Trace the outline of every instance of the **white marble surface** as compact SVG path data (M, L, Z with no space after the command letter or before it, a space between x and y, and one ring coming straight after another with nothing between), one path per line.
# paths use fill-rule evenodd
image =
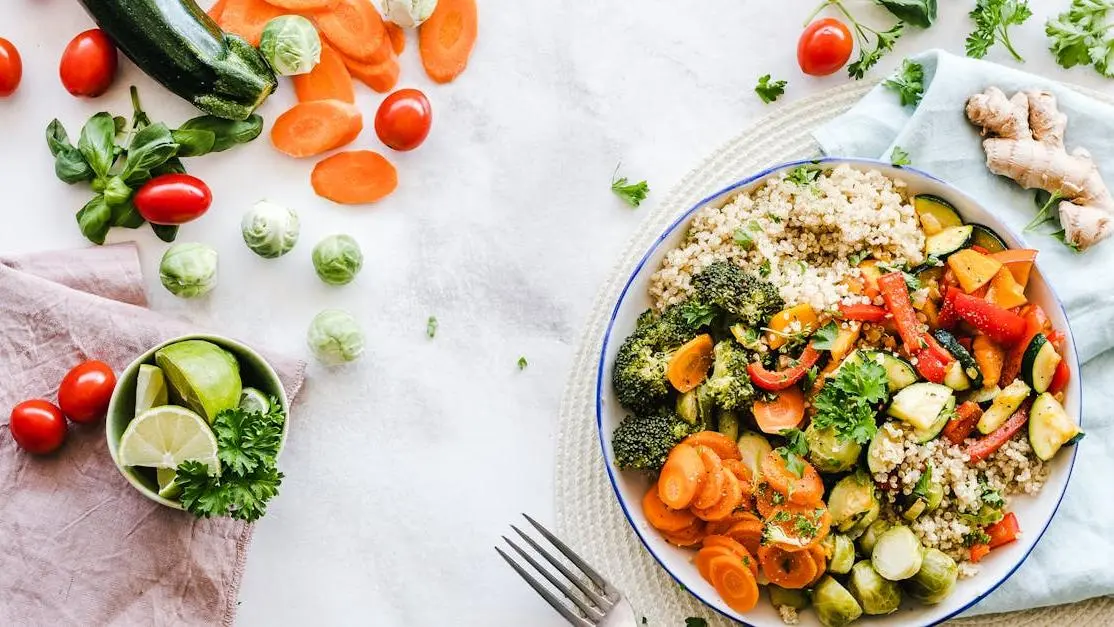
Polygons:
M178 301L157 285L157 260L165 246L146 230L113 232L111 241L139 238L154 306L224 333L301 355L307 323L324 306L348 307L366 324L369 349L363 363L337 372L312 367L283 462L287 479L268 516L257 529L241 594L239 622L244 625L563 625L490 548L524 510L551 521L554 420L570 360L595 292L633 229L671 185L725 139L770 110L751 92L757 76L768 72L790 81L786 101L844 83L844 74L822 79L804 78L796 68L795 43L812 1L733 0L671 1L480 0L481 34L470 68L454 85L433 86L421 71L413 36L403 60L403 85L425 88L436 113L431 139L417 152L392 156L400 172L400 190L373 208L338 207L315 197L307 180L313 163L281 157L262 139L250 146L190 163L190 171L209 181L216 199L209 216L182 229L181 239L208 242L222 253L221 285L207 301ZM24 57L26 79L15 97L0 101L0 189L4 190L0 250L15 252L85 245L72 217L88 196L55 180L42 132L51 118L58 116L73 133L96 110L128 113L127 84L138 84L151 117L174 123L194 115L189 106L154 85L127 62L113 91L96 101L72 99L57 81L57 62L68 39L91 24L73 0L7 0L0 10L0 35L15 41ZM262 197L293 206L302 216L302 241L292 254L273 262L254 257L239 240L241 213ZM327 287L314 277L308 254L316 240L335 231L353 234L366 249L365 269L354 285ZM1035 19L1015 30L1014 43L1028 58L1026 69L1102 89L1112 88L1089 70L1061 71L1044 48L1043 20L1068 0L1034 0ZM906 53L937 46L961 53L972 0L944 1L937 27L907 36L874 74L885 72ZM648 179L654 192L644 208L630 211L608 192L609 177L620 159L624 175ZM292 90L286 85L261 111L270 120L292 102ZM380 97L361 88L359 99L369 123ZM435 341L424 336L430 314L441 320ZM370 129L356 146L381 149ZM849 0L848 5L870 16L866 0ZM522 354L530 361L524 372L515 365ZM1003 49L990 57L1010 62Z

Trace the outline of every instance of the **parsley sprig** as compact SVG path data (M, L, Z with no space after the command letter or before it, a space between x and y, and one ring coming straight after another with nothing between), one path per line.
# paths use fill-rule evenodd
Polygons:
M637 183L630 183L627 177L618 177L618 170L621 164L617 164L611 183L611 190L628 205L633 208L637 208L646 198L650 190L647 181L644 180Z
M840 440L851 440L861 444L867 444L877 431L876 417L879 405L889 399L887 375L881 365L869 360L846 361L832 378L828 379L814 401L815 415L812 423L819 429L832 428Z
M1045 31L1050 40L1050 49L1060 65L1069 68L1079 65L1091 65L1101 74L1108 77L1114 76L1114 25L1108 18L1114 17L1114 0L1074 0L1068 10L1047 21Z
M917 106L924 95L924 69L922 65L906 58L897 72L882 84L897 93L901 104L905 106Z
M755 91L762 101L768 104L777 100L780 96L784 94L787 84L787 80L772 80L771 74L767 74L760 77L756 86Z
M975 23L975 30L970 33L966 40L966 53L968 57L983 58L988 54L990 48L996 43L1001 42L1013 57L1020 62L1025 61L1013 46L1009 36L1009 27L1024 23L1033 15L1027 0L977 0L975 8L968 14Z
M779 447L774 451L785 460L788 471L799 477L803 477L805 466L804 458L808 455L809 449L804 433L797 428L783 429L779 434L786 438L786 445Z
M862 79L869 70L887 53L892 49L904 31L906 22L899 19L889 30L877 30L860 23L844 5L842 0L824 0L813 15L814 16L827 7L834 7L847 19L854 31L859 51L858 59L848 66L848 75L856 79Z
M891 152L891 164L897 167L901 167L911 165L910 154L899 146L894 146Z

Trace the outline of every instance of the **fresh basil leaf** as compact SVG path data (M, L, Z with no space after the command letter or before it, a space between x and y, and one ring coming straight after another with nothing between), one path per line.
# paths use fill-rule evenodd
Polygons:
M68 184L91 180L94 176L93 172L79 150L71 144L67 133L61 123L56 118L47 126L46 138L50 152L55 157L55 174L59 179Z
M111 208L125 203L131 198L132 192L132 188L119 176L114 176L109 179L103 191L104 200Z
M885 8L897 18L920 28L929 28L934 22L937 16L937 0L874 0L877 4Z
M178 233L179 227L178 225L163 225L151 224L152 230L159 239L165 242L173 242L176 238Z
M248 119L243 121L229 120L210 115L206 115L193 118L183 123L179 130L203 130L212 132L215 136L215 142L211 152L220 152L241 144L247 143L255 139L262 133L263 120L258 114L252 114Z
M116 116L113 118L114 122L115 131L118 136L125 131L127 124L127 120L122 116Z
M78 149L97 177L106 177L114 161L115 139L115 123L113 118L109 113L102 112L96 114L88 120L82 129L78 144Z
M143 225L146 221L138 212L132 201L128 200L120 204L111 207L112 217L112 226L132 229L136 229Z
M67 132L64 127L58 119L54 119L48 125L46 132L46 138L51 155L56 157L62 152L67 149L75 149L70 141Z
M179 145L177 156L182 157L195 157L204 155L212 152L217 136L211 131L196 129L179 129L171 131L173 141Z
M112 211L105 202L103 195L98 194L76 213L76 218L83 235L92 242L99 245L103 244L112 222Z
M176 154L179 146L174 141L170 131L165 124L161 123L151 124L136 132L129 147L127 160L124 169L124 178L140 170L151 170L161 165Z

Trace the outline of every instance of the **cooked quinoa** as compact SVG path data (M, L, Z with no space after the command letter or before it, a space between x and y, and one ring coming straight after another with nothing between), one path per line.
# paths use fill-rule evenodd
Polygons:
M860 170L841 164L803 186L784 173L753 190L738 193L723 206L704 208L696 214L682 245L668 252L660 269L652 276L649 291L657 309L682 301L691 291L691 277L715 261L726 259L770 279L787 303L809 303L819 311L859 298L851 295L845 281L858 275L858 270L849 263L849 258L869 252L877 259L896 264L923 262L924 236L904 184L874 170Z

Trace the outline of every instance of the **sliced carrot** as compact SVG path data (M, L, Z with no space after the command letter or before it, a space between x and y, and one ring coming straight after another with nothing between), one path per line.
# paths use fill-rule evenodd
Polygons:
M737 560L738 558L730 549L724 546L705 546L698 551L693 560L693 562L702 578L710 582L710 577L709 566L712 558L723 556L734 556Z
M673 533L681 531L695 524L697 519L692 513L686 510L675 510L668 507L660 500L656 483L647 492L642 501L643 512L650 524L660 531Z
M687 509L698 494L707 474L704 465L696 448L682 443L672 448L660 473L658 484L659 495L663 503L674 509Z
M337 100L318 100L298 104L277 118L271 132L272 143L281 152L293 157L306 157L316 155L338 147L347 141L351 141L362 128L362 115L354 105Z
M787 504L775 508L765 519L765 536L768 541L788 551L800 551L817 545L829 534L831 519L828 509L822 506L804 506Z
M316 193L320 196L341 204L361 204L372 203L382 199L394 191L398 182L396 169L385 157L373 151L348 151L333 155L319 162L315 167L311 176L311 183Z
M682 443L692 446L704 446L711 449L723 460L741 460L741 454L737 442L725 435L716 431L701 431L687 437Z
M752 554L756 554L762 543L763 536L765 527L765 523L756 517L750 519L737 522L728 529L724 534L728 537L734 539L748 549Z
M734 524L748 520L759 520L757 516L753 513L745 510L737 509L730 515L722 520L710 522L707 530L709 535L724 535Z
M329 42L346 56L362 61L375 62L381 61L381 46L385 38L389 40L384 22L379 13L370 0L339 0L331 10L314 14L314 19L320 32Z
M287 13L283 10L262 0L228 0L217 22L225 32L239 35L254 46L258 46L265 26L272 19Z
M733 556L718 556L711 559L708 567L711 583L727 605L735 611L744 613L753 610L759 599L759 591L756 577L748 567L744 565L739 557Z
M391 91L398 83L400 72L400 68L397 57L391 48L389 41L384 41L385 48L384 57L381 61L367 62L345 56L344 62L351 75L379 93L385 93Z
M303 103L319 100L339 100L351 104L355 104L355 93L352 77L345 64L343 57L327 44L322 41L320 61L309 73L291 76L298 101Z
M810 588L815 586L826 573L828 560L825 551L819 544L812 547L808 550L814 561L817 566L817 574L808 586Z
M705 536L702 542L702 547L723 547L728 549L736 556L741 559L743 564L749 568L756 578L758 574L758 564L757 559L745 546L730 538L723 536Z
M772 401L755 401L752 406L752 412L759 428L762 432L770 434L778 434L785 429L798 427L803 419L805 411L804 396L799 387L792 386L775 393L777 397Z
M676 532L662 532L663 538L670 543L679 547L690 547L701 543L705 536L705 530L706 526L703 521L697 520L694 524L686 528Z
M723 496L726 479L724 475L729 472L725 470L718 455L708 447L698 446L697 450L700 455L707 473L707 478L693 503L693 507L708 508L718 502Z
M702 334L677 349L670 359L667 370L668 379L675 389L683 393L690 391L698 386L707 378L709 370L713 363L713 351L714 343L710 335Z
M726 519L742 502L741 486L735 475L729 472L721 472L725 480L721 498L710 507L704 508L692 507L692 513L702 520L709 521L716 521Z
M475 0L440 0L432 15L419 29L419 46L422 62L428 76L436 82L441 83L450 82L463 72L467 65L478 34L478 18Z
M770 487L784 495L789 503L809 506L821 503L824 489L822 481L816 469L808 461L802 461L804 469L800 477L788 469L785 459L777 451L771 451L761 460L761 475L769 483Z
M336 5L338 0L265 0L269 3L277 7L293 12L310 11L314 11L330 9Z
M730 459L722 461L723 467L728 471L733 473L739 481L743 497L740 507L750 509L754 509L754 494L755 488L752 475L749 468L741 460Z
M394 23L386 22L385 24L387 31L393 50L396 55L400 55L404 52L406 45L406 37L404 29Z
M207 13L211 19L219 22L221 16L224 10L228 0L218 0L208 9Z
M755 507L759 515L763 518L767 516L777 507L786 503L786 498L784 494L776 490L767 483L763 481L756 486L755 493Z
M818 569L815 561L809 551L787 551L773 544L768 544L760 547L758 554L759 562L766 577L770 582L787 589L802 589L809 585L816 577Z

